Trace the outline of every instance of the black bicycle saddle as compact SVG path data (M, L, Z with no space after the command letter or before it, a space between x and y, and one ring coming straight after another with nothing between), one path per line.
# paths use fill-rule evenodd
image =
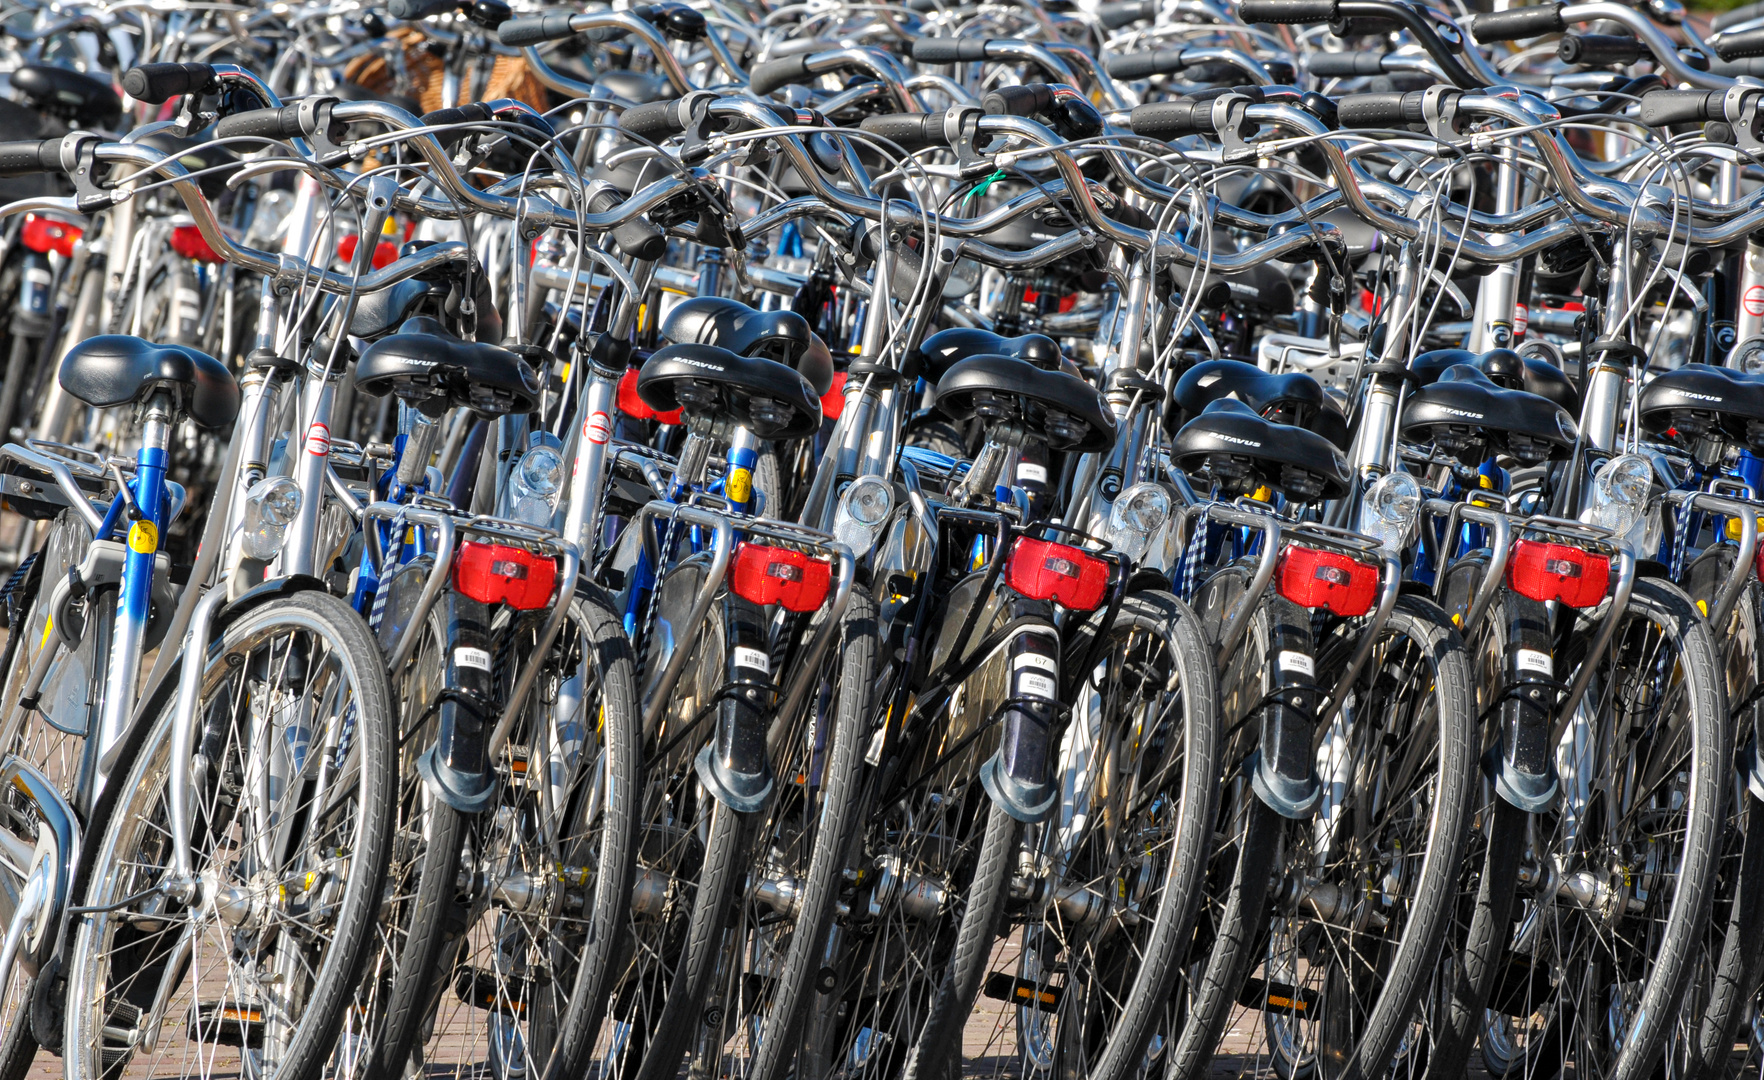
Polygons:
M935 404L940 411L958 420L978 415L987 426L1010 422L1021 423L1029 433L1044 439L1052 450L1096 452L1112 446L1116 431L1116 419L1100 392L1075 374L1062 370L1043 370L1024 358L997 355L970 356L948 368L936 385Z
M1482 441L1527 465L1567 455L1578 435L1573 417L1565 408L1548 398L1523 390L1501 388L1476 365L1463 363L1448 367L1436 380L1414 392L1405 404L1401 428L1404 437L1419 442L1432 442L1469 464L1480 456Z
M675 344L711 344L747 357L762 357L784 363L802 374L819 395L830 390L834 373L832 354L801 315L788 309L759 311L739 301L718 297L700 297L686 300L677 305L662 324L662 335Z
M1173 444L1173 458L1178 466L1190 471L1207 471L1230 496L1249 494L1264 485L1278 490L1300 503L1343 497L1349 490L1350 474L1345 454L1324 436L1297 426L1270 422L1241 401L1220 397L1181 427Z
M449 290L446 283L412 278L375 292L361 295L350 323L350 335L366 339L373 339L385 334L404 321L421 301L431 295L446 296Z
M812 436L821 426L820 396L802 373L776 360L744 356L711 344L673 344L658 350L645 361L638 374L637 391L645 404L659 413L680 409L687 418L724 419L748 428L764 439L791 439Z
M44 112L63 117L81 126L113 127L121 116L121 101L111 86L83 73L66 68L44 65L23 65L12 73L10 83L31 105Z
M921 343L916 354L922 368L916 373L932 382L938 382L955 363L976 356L1002 356L1024 360L1043 370L1061 369L1063 357L1060 347L1052 337L1032 333L1009 338L978 328L954 327L932 334ZM1075 367L1069 373L1076 375Z
M1764 376L1694 362L1657 377L1643 388L1636 406L1645 430L1689 440L1715 433L1731 442L1749 447L1764 445Z
M452 407L464 405L487 417L532 411L539 405L541 380L524 358L511 351L484 343L469 343L448 333L438 320L419 315L404 322L398 332L368 345L357 361L356 382L361 391L371 396L395 395L430 416L440 416Z
M86 339L68 351L57 374L62 387L77 400L97 408L111 407L145 400L158 389L171 388L178 394L181 408L198 426L215 431L230 426L240 409L241 395L234 377L220 361L186 346L155 343L128 335L102 335Z

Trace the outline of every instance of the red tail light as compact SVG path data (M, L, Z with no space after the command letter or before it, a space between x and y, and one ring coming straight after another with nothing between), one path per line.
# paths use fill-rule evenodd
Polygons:
M398 247L390 241L382 241L376 244L372 260L372 269L380 269L393 262L398 258ZM360 239L352 234L341 239L338 244L338 258L345 263L353 260Z
M744 541L737 549L730 575L730 588L739 596L760 605L781 604L788 610L798 612L816 611L831 591L832 563L793 550Z
M549 605L556 582L557 569L551 558L516 547L490 543L469 541L461 544L455 563L455 585L462 594L488 604L505 603L518 610L539 610Z
M626 415L639 420L653 420L666 425L678 425L681 421L682 415L681 410L677 409L665 412L658 412L650 408L642 399L637 390L638 369L630 367L621 378L617 393L617 399L619 410Z
M1109 570L1106 562L1076 547L1020 536L1012 547L1004 573L1006 583L1019 594L1035 600L1053 600L1070 609L1085 611L1093 610L1101 604L1107 593Z
M837 420L841 415L845 401L844 392L848 377L847 372L835 372L828 392L820 397L824 419Z
M196 226L179 226L172 231L171 244L174 251L185 257L211 264L217 264L223 261L215 252Z
M1521 539L1512 544L1508 568L1508 584L1520 594L1539 601L1558 601L1576 608L1589 608L1600 603L1609 589L1610 561L1608 557L1583 551L1568 545Z
M35 214L28 214L21 231L21 240L27 248L37 253L46 254L53 251L65 257L71 257L74 244L83 234L82 228L63 221Z
M1357 561L1344 554L1291 545L1282 553L1276 575L1278 592L1285 598L1305 608L1326 608L1337 615L1347 617L1363 615L1372 608L1378 591L1380 568Z

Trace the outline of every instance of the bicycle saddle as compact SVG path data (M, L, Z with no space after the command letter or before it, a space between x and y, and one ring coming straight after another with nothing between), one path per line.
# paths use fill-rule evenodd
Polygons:
M976 356L999 356L1025 360L1040 370L1061 370L1063 356L1059 345L1050 337L1039 334L1026 334L1015 337L1006 337L978 328L955 327L939 331L925 339L919 347L917 354L923 368L918 373L931 382L939 382L952 366L961 361ZM1068 373L1076 376L1075 368Z
M1433 442L1467 463L1481 457L1478 444L1486 439L1494 449L1508 454L1523 464L1534 464L1566 455L1578 436L1573 416L1554 400L1523 390L1501 388L1476 365L1461 362L1446 369L1436 380L1414 392L1403 409L1402 436L1421 442Z
M818 394L826 394L832 385L834 366L830 352L801 315L789 309L758 311L739 301L715 296L688 299L676 306L663 323L661 334L673 343L715 345L745 357L763 357L788 365L803 375Z
M1495 349L1479 354L1463 349L1440 349L1421 354L1409 368L1422 386L1432 384L1449 368L1458 364L1468 364L1481 370L1497 385L1510 390L1522 390L1548 398L1577 416L1580 409L1579 393L1567 376L1553 365L1539 359L1524 357L1511 349Z
M468 343L448 333L438 320L422 315L405 320L397 333L374 342L363 351L357 363L356 382L361 391L371 396L395 395L430 416L440 416L453 406L464 405L487 417L527 412L537 407L541 388L540 378L519 354L484 343Z
M1250 494L1263 485L1282 491L1294 501L1307 502L1343 497L1350 488L1350 474L1345 454L1325 437L1300 427L1268 421L1243 402L1228 397L1215 400L1178 431L1173 446L1173 458L1178 466L1191 471L1205 468L1229 495Z
M363 294L359 299L350 323L350 334L365 339L379 338L399 325L422 300L431 295L446 296L449 290L445 283L428 281L412 278L373 293Z
M673 344L658 350L645 361L637 377L637 392L643 402L658 413L680 409L686 417L697 419L725 419L749 428L764 439L795 439L813 435L820 429L822 417L819 396L806 377L786 364L762 357L746 357L714 344Z
M72 69L43 65L25 65L12 72L10 83L33 106L45 112L64 117L81 126L113 127L121 115L121 102L111 85Z
M146 400L156 389L174 389L185 412L198 426L215 431L231 425L239 410L242 396L233 375L218 360L186 346L159 344L128 335L103 335L85 339L66 353L57 375L62 388L75 398L92 407L105 408Z
M1172 430L1177 430L1214 401L1228 399L1240 401L1272 422L1299 426L1323 436L1344 450L1349 442L1345 415L1314 377L1299 371L1278 376L1244 361L1220 360L1203 362L1189 369L1178 381L1174 393L1180 413Z
M935 404L940 411L959 420L978 415L986 425L1019 422L1032 434L1043 439L1052 450L1094 452L1111 447L1116 433L1116 419L1099 392L1082 378L1065 370L1044 370L1024 358L999 355L983 355L966 357L947 369L936 385Z
M1655 378L1642 389L1637 405L1643 428L1657 434L1671 433L1688 440L1718 431L1728 441L1748 447L1764 443L1764 376L1694 362Z
M665 99L674 96L670 83L661 76L619 69L599 73L594 80L595 84L623 99L634 104L644 104Z

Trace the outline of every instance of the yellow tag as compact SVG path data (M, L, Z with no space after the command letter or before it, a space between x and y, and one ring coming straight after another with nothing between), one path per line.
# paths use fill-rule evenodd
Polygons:
M752 497L752 475L750 470L742 468L734 468L728 474L725 485L725 492L730 502L747 503Z
M145 554L156 553L159 539L156 526L150 521L142 520L133 524L128 535L128 545L134 552Z
M42 636L38 648L40 652L45 647L53 628L53 616L46 616L45 625Z
M1493 477L1486 475L1479 476L1479 482L1481 489L1490 490L1494 489Z
M1705 600L1699 599L1694 602L1696 606L1704 617L1708 617L1708 606Z
M1272 498L1272 491L1267 485L1261 485L1250 496L1252 500L1262 502L1269 502Z

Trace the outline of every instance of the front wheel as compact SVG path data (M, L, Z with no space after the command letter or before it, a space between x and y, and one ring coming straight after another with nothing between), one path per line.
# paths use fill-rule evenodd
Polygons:
M126 1065L157 1077L228 1072L266 1080L313 1080L333 1044L380 909L392 825L393 721L386 670L366 626L341 600L309 591L268 601L238 616L204 657L190 744L174 747L174 704L162 709L135 755L117 763L107 782L122 785L112 812L92 826L101 833L80 913L73 918L65 1045L67 1076L85 1078L121 1074ZM175 881L169 792L174 755L189 755L191 882Z

